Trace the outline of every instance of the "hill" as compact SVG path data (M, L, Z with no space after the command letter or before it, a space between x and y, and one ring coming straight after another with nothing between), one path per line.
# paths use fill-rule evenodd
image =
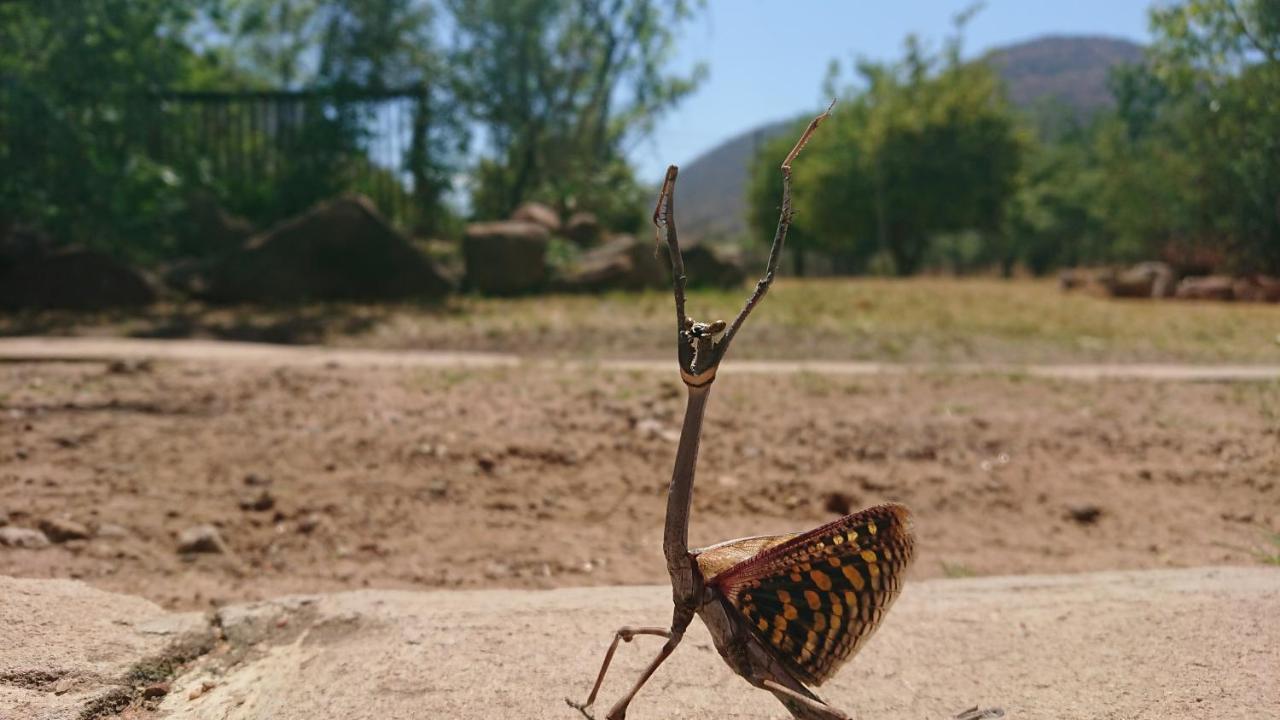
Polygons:
M1114 66L1140 61L1143 47L1126 40L1092 36L1048 36L990 50L980 58L996 68L1006 83L1010 100L1018 107L1030 112L1043 111L1045 107L1063 108L1078 118L1084 118L1110 105L1111 97L1107 84L1108 72ZM739 238L747 232L746 184L749 165L760 143L788 130L792 120L782 120L763 125L733 137L698 157L681 169L679 210L682 235L691 239L730 240Z
M750 164L761 144L786 131L794 124L790 119L767 124L737 135L700 156L680 170L678 211L681 234L693 239L721 240L738 238L744 234L747 228L745 193Z

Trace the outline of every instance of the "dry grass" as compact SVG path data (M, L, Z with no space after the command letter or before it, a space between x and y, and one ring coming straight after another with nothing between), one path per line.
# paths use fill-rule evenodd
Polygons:
M927 362L1115 362L1154 361L1263 363L1280 361L1280 306L1166 301L1121 301L1060 292L1052 281L923 278L908 280L866 279L780 280L735 347L734 356L779 359L852 359ZM137 314L91 318L62 316L0 318L0 333L105 333L148 336L207 336L280 342L326 343L365 347L516 352L535 355L594 357L665 357L670 354L671 304L666 292L593 296L544 296L515 299L456 298L441 307L312 306L274 311L211 309L195 306L168 307ZM737 309L745 290L693 292L689 310L700 319L728 318Z

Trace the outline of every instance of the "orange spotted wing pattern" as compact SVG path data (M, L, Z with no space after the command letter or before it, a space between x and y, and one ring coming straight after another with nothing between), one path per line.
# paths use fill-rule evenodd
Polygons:
M900 591L905 571L913 556L913 540L909 510L900 504L884 504L855 513L770 547L707 580L709 586L719 591L741 614L743 620L766 646L772 648L801 681L817 686L832 675L870 637Z

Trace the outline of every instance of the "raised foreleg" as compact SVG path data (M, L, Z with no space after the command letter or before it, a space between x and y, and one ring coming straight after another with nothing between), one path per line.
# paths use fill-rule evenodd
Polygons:
M566 698L566 703L583 713L586 717L591 718L589 710L595 701L613 657L620 642L630 642L637 635L649 635L670 638L672 633L669 629L661 627L636 627L626 626L616 631L615 636L607 651L595 683L586 701L580 704Z

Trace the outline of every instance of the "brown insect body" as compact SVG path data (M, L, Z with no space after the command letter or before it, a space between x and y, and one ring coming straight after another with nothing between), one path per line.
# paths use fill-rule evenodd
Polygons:
M586 703L568 703L588 716L619 642L629 642L640 634L666 637L666 643L633 687L608 711L607 720L622 720L633 697L679 643L695 615L702 619L726 664L751 684L771 692L800 720L847 720L848 716L820 700L805 685L819 685L849 659L872 634L897 596L913 551L910 513L897 503L875 506L804 533L743 538L696 550L688 549L688 527L703 415L716 372L735 334L772 284L791 217L790 165L830 110L812 121L781 167L784 181L781 216L765 273L734 322L696 323L685 314L685 273L674 221L675 166L669 168L653 218L670 251L677 320L677 350L681 377L688 389L688 401L668 497L664 549L672 586L674 609L670 627L624 627L617 632Z

